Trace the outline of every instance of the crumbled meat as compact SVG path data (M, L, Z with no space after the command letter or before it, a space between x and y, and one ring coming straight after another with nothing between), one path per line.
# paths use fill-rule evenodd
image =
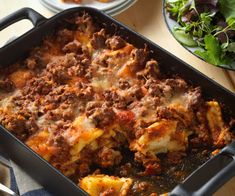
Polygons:
M63 84L64 83L68 80L70 79L69 73L68 72L68 68L75 67L76 67L77 63L78 63L73 53L68 53L70 54L66 54L63 58L56 58L51 61L53 62L48 63L46 68L48 77L51 77L55 82Z
M26 66L30 69L32 70L36 68L37 63L36 58L30 57L32 58L27 58L25 61Z
M97 59L96 57L93 61L93 65L94 64L104 67L108 67L109 65L107 61L109 57L107 56L109 55L104 55L106 54L102 55L99 55Z
M130 88L130 85L128 81L121 78L119 80L119 88L123 90Z
M169 162L169 163L173 165L176 164L180 163L182 161L182 157L186 156L185 152L169 152L167 155L167 159Z
M168 107L164 106L161 106L157 108L156 113L159 119L170 119L174 117L174 116L171 111L170 111Z
M35 117L31 116L33 117L29 117L29 120L28 118L25 124L27 131L28 133L29 131L29 135L30 135L36 132L36 130L37 132L39 128L36 122L36 121Z
M131 54L133 61L134 66L130 67L133 69L131 70L135 72L144 68L148 54L146 50L147 49L133 49L131 52Z
M135 185L134 183L132 190L133 188L133 192L138 193L148 190L149 186L149 183L147 182L141 182L137 181L136 183L135 181Z
M93 86L87 86L85 87L81 90L80 91L78 94L78 98L81 100L87 101L91 101L94 97L94 91L92 87Z
M117 50L123 48L126 44L124 40L119 36L112 36L112 37L107 39L105 43L106 43L107 47L113 50Z
M106 30L102 29L98 32L94 33L92 38L91 40L91 44L94 49L98 49L106 47L105 46L105 42L106 38L105 35L105 31Z
M102 103L98 101L91 101L87 103L86 107L86 111L88 112L96 108L97 107L101 107L102 105Z
M61 119L67 120L71 120L74 119L74 111L72 107L67 104L64 103L57 108L57 109L49 111L46 116L47 121L48 120L57 121ZM63 107L63 105L66 105L66 107Z
M77 173L79 177L83 177L89 174L90 172L91 174L91 170L90 165L94 162L94 158L97 156L94 156L94 152L92 151L88 148L85 148L81 151L80 156L80 160L76 162L77 166L76 173Z
M68 75L71 76L76 76L81 77L85 75L86 74L86 70L84 66L82 64L78 64L75 66L73 66L68 69Z
M73 104L76 100L78 97L76 93L73 89L69 89L69 86L68 88L67 86L68 90L65 88L61 88L62 92L62 94L59 94L57 98L56 96L56 100L61 103L68 103ZM64 89L65 91L62 90ZM51 101L53 101L52 99Z
M6 127L9 131L13 132L17 137L23 140L25 140L26 136L25 130L26 132L25 125L25 121L24 117L18 116L13 117L6 115L3 117L1 117L1 121L2 125Z
M175 78L173 79L166 79L165 84L168 85L177 90L183 90L187 88L188 86L187 84L183 79L179 78Z
M149 162L144 164L145 168L144 175L156 175L161 173L161 167L160 163L154 162Z
M133 102L130 106L130 108L134 109L135 107L138 108L139 114L139 115L143 117L147 115L150 111L149 110L153 111L152 110L156 111L157 108L161 106L162 102L161 101L162 98L160 97L156 97L147 96L143 97L140 101L141 102ZM151 116L151 118L154 118L154 116Z
M132 167L131 163L126 163L126 164L121 166L119 173L122 177L126 177L130 175L132 172Z
M82 15L84 16L78 17L75 19L75 24L77 25L77 29L79 32L83 32L85 34L90 36L88 37L92 36L92 35L95 31L95 27L94 27L92 18L87 14Z
M89 174L90 172L90 164L85 162L82 162L82 163L78 165L77 172L81 178L82 177L83 177Z
M136 84L134 85L128 89L126 90L125 91L124 97L125 99L128 104L136 100L140 100L144 95L142 89L139 85Z
M127 129L126 132L128 134L132 133L131 129L132 129L134 123L134 119L135 115L132 111L124 110L119 110L117 114L117 119L116 119L121 125L124 130L125 130L125 128ZM131 139L130 135L129 136Z
M149 94L153 96L161 96L162 94L162 89L158 82L155 80L151 78L151 79L146 80L145 86L148 90Z
M145 69L144 69L140 71L136 73L138 74L136 74L139 79L143 79L144 77L144 79L148 78L148 79L152 77L155 78L157 78L159 75L159 70L157 61L153 60L150 60L146 62Z
M117 108L122 109L126 108L127 104L125 98L118 95L117 92L108 90L106 90L103 94L104 97L106 101L112 105Z
M90 119L92 119L97 126L101 127L107 125L111 123L115 120L115 113L111 107L109 107L105 104L103 104L100 108L96 108L88 112L87 111L87 116L88 115Z
M194 126L194 129L196 137L192 137L190 140L191 143L193 147L206 146L210 146L212 142L212 141L211 137L209 133L209 129L207 125L206 114L206 107L204 106L200 106L200 107L196 113L196 117L198 122L198 125Z
M154 76L152 77L157 77L159 73L159 71L158 64L156 60L149 60L151 61L147 61L145 69L149 75Z
M152 155L145 155L139 152L136 152L135 155L135 161L143 164L144 168L145 166L145 171L140 173L140 175L146 176L147 175L155 175L160 174L162 170L159 159L156 156Z
M71 42L70 42L63 47L62 51L69 53L68 52L80 53L81 55L82 51L82 44L76 40L75 40Z
M41 50L44 50L39 48L39 47L34 48L31 52L30 55L27 59L26 59L24 63L28 69L34 70L44 68L47 64L49 61L50 60L46 57L49 57ZM50 48L47 46L45 46L46 49ZM27 60L28 59L30 60Z
M77 59L77 55L73 53L67 53L62 59L61 65L68 68L69 67L76 65L77 65L78 61Z
M47 66L48 70L48 72L49 70L54 81L58 83L63 84L68 80L69 80L69 77L67 69L63 66L61 65L55 64L51 64Z
M51 62L47 64L47 71L53 71L53 69L57 69L57 66L62 66L60 67L68 68L77 64L78 62L76 58L76 55L73 53L70 53L66 54L66 55L62 57L54 58Z
M100 193L100 196L112 196L117 194L116 190L114 188L110 188Z
M168 85L160 84L160 87L163 94L165 98L169 100L173 95L174 92L173 91L172 87Z
M95 175L97 175L102 173L100 169L96 169L92 174Z
M156 193L152 193L148 196L158 196L158 194Z
M85 78L89 80L92 79L93 75L93 73L92 69L87 69L86 71Z
M58 147L58 153L54 154L51 159L51 162L54 163L63 163L67 161L68 159L69 161L69 155L70 147L66 140L61 136L59 136L54 139L54 144L55 142L56 147Z
M152 78L151 78L147 80L146 81L145 86L148 90L149 94L153 96L157 96L159 97L166 98L168 100L171 98L174 92L172 87L169 85L168 85L164 82L160 82Z
M105 99L105 100L110 101L116 102L114 101L118 100L119 96L118 95L115 91L107 90L105 91L104 91L103 95Z
M85 67L89 67L91 62L90 59L84 56L84 57L81 61L80 63Z
M202 103L201 94L201 89L198 87L194 89L185 93L184 97L185 97L187 108L190 108L194 109L199 107L197 106L200 106L201 101Z
M46 118L49 120L58 120L62 119L67 120L71 120L73 119L75 114L74 109L74 108L78 106L77 111L82 110L83 112L84 108L79 107L80 102L76 101L79 99L75 91L71 89L70 90L68 86L62 86L64 87L54 89L47 95L46 95L43 103L41 103L41 110L44 114L46 111Z
M141 122L137 125L135 126L137 127L135 133L135 138L137 139L141 137L145 132L146 131L142 128L146 128L149 124L144 121L139 121Z
M113 166L117 165L121 162L122 158L122 156L120 152L118 151L116 151L112 149L106 148L108 147L104 147L98 152L96 160L96 163L99 165L103 168L113 167Z
M139 64L137 65L142 65L146 62L147 54L146 50L142 49L133 49L131 53L131 55L134 60L135 61Z
M15 88L14 84L11 80L7 79L3 80L0 80L0 91L6 92L10 92L14 90Z
M30 94L34 94L32 95L38 94L45 95L49 93L52 89L53 85L48 78L48 77L44 76L46 77L34 78L32 78L27 84L25 88L24 87L23 92L25 95Z
M62 29L64 30L61 30L58 32L57 39L59 43L66 44L69 42L70 42L74 39L74 35L73 31L71 31L67 29Z
M22 113L20 114L21 113L16 114L13 116L5 114L0 114L2 115L0 119L1 122L3 126L4 126L10 131L14 134L20 139L24 141L31 135L37 131L38 129L38 127L36 123L35 118L31 117L28 117L28 112L24 110L20 112Z

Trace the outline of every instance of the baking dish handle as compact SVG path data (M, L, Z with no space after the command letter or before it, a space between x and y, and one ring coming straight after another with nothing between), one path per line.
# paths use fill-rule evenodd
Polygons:
M35 27L36 26L40 25L43 21L47 20L46 18L34 10L30 8L23 8L7 16L2 19L0 19L0 31L12 24L19 21L23 19L29 19L32 23Z
M182 183L175 187L169 195L172 196L194 196L211 195L219 189L219 188L233 177L235 176L235 142L233 142L233 143L225 147L219 154L215 156L200 167L194 172Z

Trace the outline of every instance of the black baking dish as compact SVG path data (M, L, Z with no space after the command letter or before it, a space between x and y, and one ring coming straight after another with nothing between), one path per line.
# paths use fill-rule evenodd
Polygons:
M224 107L225 118L228 117L235 118L235 95L210 79L157 45L126 27L105 14L95 9L82 7L67 10L56 15L48 20L30 8L24 8L0 20L0 31L13 23L23 19L29 19L35 27L27 33L10 43L0 49L0 66L6 66L26 56L32 47L38 46L45 36L52 33L55 29L63 24L66 18L70 17L75 13L89 13L97 23L106 27L111 34L114 33L123 37L129 42L133 44L137 47L144 47L146 43L151 52L151 56L158 60L161 72L168 74L177 74L195 86L201 86L203 93L204 99L217 99ZM87 195L79 187L54 168L5 129L4 127L0 126L0 146L8 155L14 161L36 180L46 188L54 195ZM226 147L216 156L210 160L186 179L183 183L176 187L170 194L173 195L209 195L213 193L227 181L235 175L235 144L233 143ZM205 170L207 174L205 177Z

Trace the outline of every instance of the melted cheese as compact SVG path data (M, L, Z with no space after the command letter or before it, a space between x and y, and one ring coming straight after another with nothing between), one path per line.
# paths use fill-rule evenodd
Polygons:
M25 86L26 82L31 78L33 77L34 73L32 71L28 70L21 69L19 70L18 70L12 73L9 77L9 78L14 84L17 88L21 88Z
M39 132L36 134L30 137L26 142L27 145L31 148L37 153L42 156L45 160L49 161L51 156L57 151L56 147L52 145L51 146L49 142L51 137L50 133L46 130L42 130L44 131Z
M97 77L93 79L91 84L95 91L104 91L111 88L112 87L112 83L110 82L109 78L102 76L104 77Z
M73 157L72 159L74 160L78 158L79 156L80 151L87 145L91 143L91 142L95 140L99 137L104 133L104 131L98 128L96 128L92 121L84 116L78 116L74 121L71 128L67 130L63 133L63 135L68 142L72 147L70 152Z
M215 129L222 129L224 127L224 123L223 122L221 110L219 105L218 102L212 101L208 102L207 103L208 109L207 114L207 118L210 129L213 132L217 130Z
M128 191L133 181L132 179L128 178L120 178L112 176L102 175L91 175L81 179L80 183L80 187L86 191L86 192L92 196L98 196L107 191L111 189L113 190L112 195L115 196L124 196L128 195Z
M13 101L12 103L12 99L16 96L20 94L20 91L18 90L16 90L12 93L3 94L1 95L0 93L0 98L1 96L4 98L0 99L0 107L1 111L8 113L11 113L15 111L17 109L14 106Z
M176 151L185 150L187 146L188 139L188 135L186 131L182 130L178 131L176 129L177 125L177 121L167 120L162 120L154 123L147 128L145 130L144 134L137 140L131 143L131 148L140 152L143 154L148 154L146 153L155 154L164 153L168 151Z
M223 121L221 109L219 103L215 101L211 101L207 102L208 109L207 112L207 119L210 130L211 131L214 142L214 146L215 145L219 147L224 145L230 141L232 140L231 135L228 128L224 125L224 121Z

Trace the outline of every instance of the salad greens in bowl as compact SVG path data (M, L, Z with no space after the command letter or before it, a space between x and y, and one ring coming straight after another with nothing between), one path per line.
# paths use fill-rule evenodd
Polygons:
M214 65L231 70L235 70L235 0L164 0L164 14L165 20L170 30L176 39L186 48L207 62Z

